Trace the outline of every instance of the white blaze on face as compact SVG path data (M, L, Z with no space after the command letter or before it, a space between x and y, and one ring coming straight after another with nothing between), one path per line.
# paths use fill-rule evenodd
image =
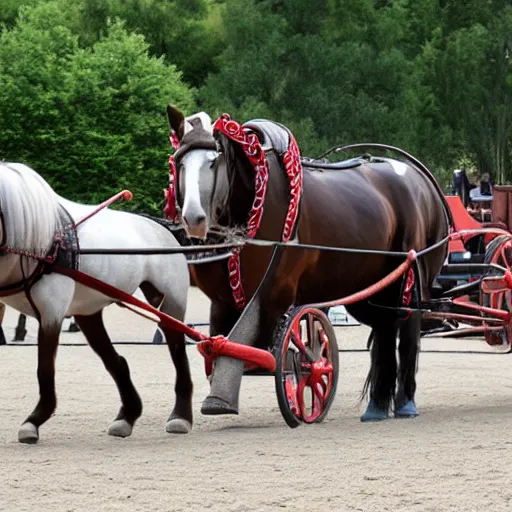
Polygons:
M183 209L183 215L189 225L194 224L194 219L201 215L206 215L202 207L201 203L199 185L200 171L207 159L207 152L203 150L196 150L189 153L183 157L183 164L185 172L185 193Z
M207 173L211 166L211 162L215 159L216 152L209 150L195 149L186 154L182 159L183 171L182 185L184 189L183 208L182 214L189 235L205 239L208 227L208 214L210 207L210 199L212 184L211 173ZM185 118L184 129L185 135L196 128L200 128L212 134L212 128L211 119L204 111Z

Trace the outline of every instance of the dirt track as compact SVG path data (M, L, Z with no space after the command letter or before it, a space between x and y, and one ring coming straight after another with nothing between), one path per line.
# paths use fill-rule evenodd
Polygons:
M144 412L130 439L111 438L104 432L119 408L116 386L91 350L85 346L61 346L57 362L57 388L59 403L56 415L41 429L41 440L35 447L17 443L17 428L36 403L36 347L0 347L1 372L0 459L0 511L200 511L204 510L232 512L289 510L298 511L441 511L448 510L497 512L512 507L511 477L512 459L512 355L425 352L421 355L417 400L421 416L413 420L391 420L378 424L360 424L359 417L363 407L358 400L370 360L367 352L340 353L341 370L338 394L327 420L322 424L290 430L280 416L271 377L245 377L242 385L241 414L237 417L206 417L199 414L200 405L208 390L201 358L194 347L189 347L195 385L195 422L191 435L172 437L163 430L171 405L174 372L165 346L118 345L118 350L128 359L135 382L144 402ZM107 323L115 341L152 340L153 324L113 306L107 310ZM482 341L450 341L437 339L423 341L423 350L488 350ZM365 327L336 329L340 348L363 348L367 337ZM194 289L189 307L189 320L205 320L205 302ZM6 314L7 337L11 340L17 316L11 309ZM84 342L82 335L63 333L62 342ZM29 342L34 340L36 322L29 322Z

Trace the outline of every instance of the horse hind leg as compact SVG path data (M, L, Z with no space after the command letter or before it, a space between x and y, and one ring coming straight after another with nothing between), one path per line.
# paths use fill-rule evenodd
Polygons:
M397 375L396 346L397 328L393 323L373 327L374 336L371 348L371 367L365 385L363 393L369 392L370 399L366 410L361 417L361 421L366 422L383 420L388 418L389 410L390 406L395 394L396 379Z
M142 402L132 382L127 361L117 352L112 344L104 325L102 310L92 315L86 316L76 315L75 320L93 350L101 359L105 367L114 379L120 394L122 405L117 416L108 428L108 434L117 437L126 437L131 435L135 423L142 413Z
M167 343L172 360L176 370L175 391L176 399L175 404L166 424L166 432L176 434L185 434L191 432L193 421L192 402L193 386L187 353L186 352L185 335L161 325L161 330ZM140 287L149 303L155 307L161 306L161 311L179 320L183 321L185 313L186 299L180 300L170 296L165 296L150 283L144 282Z
M395 401L395 417L400 418L412 418L418 415L417 409L415 404L416 376L420 343L421 315L413 313L411 317L403 323L400 329L399 356L398 390Z

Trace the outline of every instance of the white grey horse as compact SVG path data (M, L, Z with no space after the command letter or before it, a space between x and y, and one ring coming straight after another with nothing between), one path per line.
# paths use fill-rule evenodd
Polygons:
M26 255L31 252L44 256L51 250L56 235L66 230L66 223L76 223L93 211L95 206L76 203L59 196L40 175L26 165L15 163L0 163L0 208L2 219L0 234L2 242L0 261L0 291L14 286L14 294L2 297L2 301L24 314L39 319L37 376L41 395L37 406L20 427L19 442L36 443L39 437L39 427L50 418L56 407L55 378L55 361L61 328L64 318L73 316L92 348L99 356L114 379L120 394L122 407L107 433L116 436L129 436L142 411L142 402L131 380L128 364L115 350L106 331L102 318L102 310L114 301L101 293L76 282L72 278L56 273L45 273L32 283L32 277L37 275L39 260ZM189 286L189 274L185 255L81 255L79 270L132 295L139 287L151 305L182 321L184 317ZM81 249L118 248L177 247L178 243L171 232L150 218L116 210L103 209L78 227L77 233ZM169 433L188 433L192 425L192 384L186 351L184 335L162 327L176 370L176 402L165 428ZM16 283L24 283L31 286L28 295L25 290L16 291Z

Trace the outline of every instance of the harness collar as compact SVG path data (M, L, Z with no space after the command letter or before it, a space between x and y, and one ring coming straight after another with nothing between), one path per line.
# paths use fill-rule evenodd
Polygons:
M53 267L56 263L60 265L75 269L79 268L78 259L78 250L79 248L78 237L75 224L71 216L65 207L59 204L59 208L68 219L68 223L63 223L63 227L61 231L55 235L52 245L47 254L43 256L27 250L10 247L6 243L6 233L3 212L0 211L0 219L3 235L0 245L0 252L4 254L12 254L26 257L38 261L36 267L32 273L28 276L15 283L0 287L0 297L3 297L16 294L24 291L31 305L30 289L43 275L51 272ZM23 268L21 265L22 273L23 275ZM37 309L34 310L38 314Z

